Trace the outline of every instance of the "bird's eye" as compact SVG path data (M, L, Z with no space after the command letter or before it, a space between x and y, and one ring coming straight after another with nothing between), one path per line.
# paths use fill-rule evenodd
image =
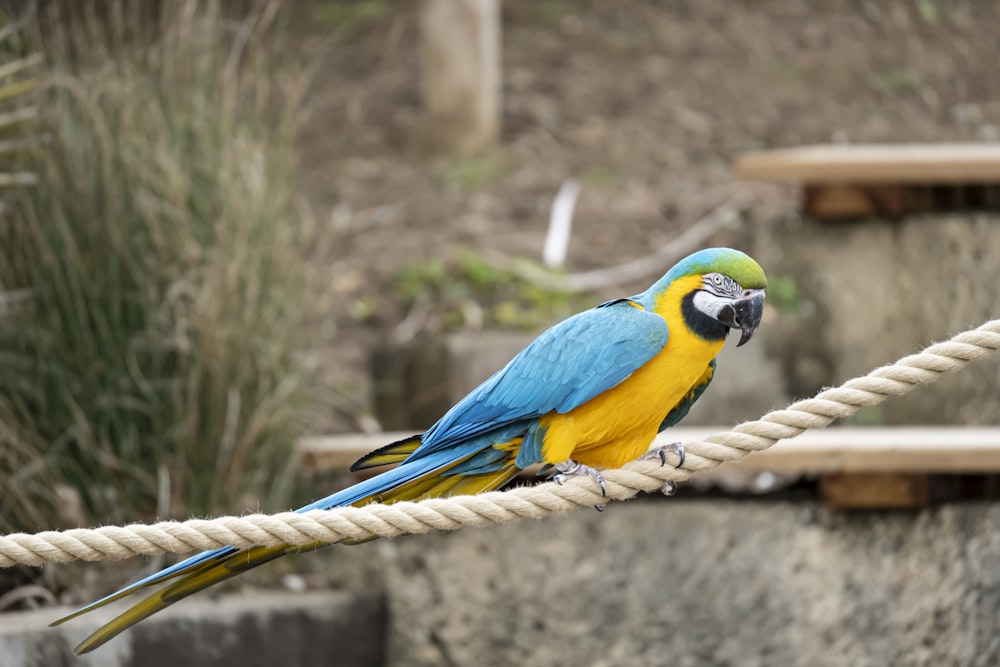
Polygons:
M712 279L715 285L720 286L722 285L723 280L721 276L717 274L715 274Z

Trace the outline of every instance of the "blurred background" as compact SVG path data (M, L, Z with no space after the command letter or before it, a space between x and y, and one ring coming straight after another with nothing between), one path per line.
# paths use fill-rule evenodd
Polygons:
M12 532L288 509L352 481L344 472L361 434L377 447L384 431L419 431L553 322L603 300L640 292L690 249L727 244L756 256L771 280L764 324L753 345L725 353L717 380L686 423L724 427L834 384L998 315L996 287L1000 282L1000 100L998 6L986 0L777 0L742 4L712 0L226 0L5 0L0 9L0 531ZM680 499L652 499L530 524L333 549L270 567L237 586L237 611L180 605L176 623L138 627L110 663L77 661L66 653L78 629L0 639L14 664L236 664L326 664L329 655L356 665L644 664L723 665L995 664L999 660L1000 562L995 470L966 470L941 478L932 465L904 482L919 489L914 501L848 512L829 499L818 474L732 475L683 490ZM986 430L1000 422L997 364L992 361L857 416L852 426L946 425ZM914 178L905 175L913 154L899 154L874 178L767 176L738 164L775 148L929 145L960 143L973 152ZM18 612L56 618L52 605L85 603L164 563L152 561L0 571L0 628ZM223 651L216 622L244 643L288 634L309 649ZM319 444L338 465L303 463L302 439Z

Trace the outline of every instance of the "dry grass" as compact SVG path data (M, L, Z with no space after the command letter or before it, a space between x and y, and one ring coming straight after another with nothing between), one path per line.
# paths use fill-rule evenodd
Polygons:
M36 146L37 93L42 58L30 46L26 37L24 17L0 12L0 160L0 272L7 268L7 250L13 248L6 238L10 228L10 203L20 188L33 186L37 176L27 169L25 152ZM4 491L0 496L0 531L22 526L42 526L55 511L56 501L51 487L58 479L49 457L38 455L39 443L32 441L30 429L24 429L25 420L10 397L4 391L0 396L0 486ZM23 363L15 347L8 345L6 332L15 329L30 295L27 289L3 289L0 293L0 368L15 374ZM19 375L8 377L7 383L26 389Z
M0 319L0 422L16 430L20 444L33 450L33 462L56 471L60 483L77 490L86 520L109 522L179 514L236 511L248 506L284 507L291 485L293 443L323 402L314 353L326 334L312 315L323 310L323 278L310 258L318 250L315 226L295 197L293 139L306 77L291 77L269 60L269 28L278 6L269 4L243 22L228 22L215 2L164 3L158 15L137 16L127 12L140 3L117 1L85 5L75 16L42 16L40 36L54 64L42 107L52 141L31 160L40 184L16 194L0 240L0 289L31 296L16 316ZM36 520L16 511L6 523L31 527Z

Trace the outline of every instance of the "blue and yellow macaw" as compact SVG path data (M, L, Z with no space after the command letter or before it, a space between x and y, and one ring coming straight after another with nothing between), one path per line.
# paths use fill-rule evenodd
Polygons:
M765 273L753 259L737 250L718 248L699 251L680 261L646 291L631 297L610 301L574 316L545 331L509 363L460 401L424 434L390 444L363 457L351 469L358 470L395 463L399 466L303 507L299 511L482 492L500 487L529 465L548 464L564 475L588 475L603 484L599 468L615 468L644 455L667 460L664 451L647 452L657 433L681 420L713 379L718 355L730 329L741 329L740 346L749 340L760 323L766 284ZM222 548L195 555L91 604L56 622L60 623L150 586L172 582L94 632L77 647L77 653L89 652L141 620L198 591L288 553L316 549L320 544L299 547ZM683 461L683 448L667 446Z

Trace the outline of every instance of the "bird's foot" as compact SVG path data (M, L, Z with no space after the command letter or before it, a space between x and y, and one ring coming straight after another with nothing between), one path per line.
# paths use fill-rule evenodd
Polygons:
M667 453L673 453L678 457L679 461L675 468L680 468L683 464L685 460L685 452L683 444L678 442L668 444L656 447L652 449L642 456L639 460L659 460L661 465L666 465L667 457ZM673 496L676 492L676 484L672 481L666 481L661 488L661 492L667 496Z
M639 458L639 460L660 460L661 466L666 464L667 460L666 454L671 453L675 454L679 460L675 468L680 468L683 466L686 456L683 444L678 442L668 444L655 447Z
M559 472L551 479L561 485L569 476L586 476L595 480L600 487L602 496L606 496L606 489L605 480L598 470L592 467L570 460L554 465L554 468ZM603 510L603 507L598 508Z

